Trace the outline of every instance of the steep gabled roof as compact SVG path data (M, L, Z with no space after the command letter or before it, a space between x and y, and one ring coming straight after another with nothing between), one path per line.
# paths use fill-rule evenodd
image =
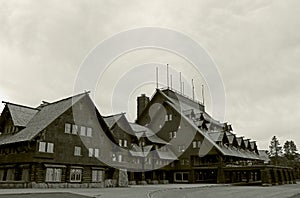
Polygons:
M176 160L178 159L176 155L169 149L165 150L167 151L158 150L160 149L156 150L157 154L160 159L171 160Z
M87 95L87 93L83 93L77 95L66 98L49 104L42 107L32 118L28 123L24 129L17 133L12 135L8 135L2 138L0 138L0 145L13 143L17 142L28 141L35 137L44 129L50 124L57 118L67 110L72 107L72 105L76 103L80 100Z
M222 142L224 136L224 132L208 132L208 134L214 142Z
M129 149L130 154L135 157L147 157L151 150L153 146L151 145L146 146L142 147L139 146L135 144L134 143L132 147L130 151Z
M112 128L119 120L124 114L123 113L119 113L121 114L117 114L108 116L103 116L104 120L109 128Z
M9 111L12 118L13 123L16 127L17 126L25 127L38 111L37 109L20 105L6 102L2 102L5 103Z
M134 123L130 123L130 125L135 133L135 134L139 140L141 137L145 137L149 140L154 143L164 144L168 144L169 143L165 141L157 136L150 128Z
M189 118L184 114L182 112L184 105L175 100L170 99L163 91L159 90L156 91L168 100L165 102L176 111L177 111L177 113L181 115L181 118L188 122L194 128L196 132L200 133L207 141L221 153L224 155L230 156L234 156L243 158L254 159L259 159L259 158L256 154L248 152L249 151L242 152L238 151L234 151L230 148L228 148L224 146L220 146L215 142L222 141L225 135L226 136L227 135L223 132L217 132L207 133L198 128L192 119ZM224 125L214 120L213 122L218 124L218 125L222 127Z

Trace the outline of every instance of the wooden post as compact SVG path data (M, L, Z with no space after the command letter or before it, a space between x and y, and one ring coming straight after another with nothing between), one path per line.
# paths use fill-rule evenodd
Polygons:
M271 176L270 171L269 169L263 169L265 170L261 170L261 174L262 184L264 186L271 186L272 184L272 180Z
M218 168L217 179L217 183L225 183L225 175L223 167L223 157L221 156L219 156L219 163Z

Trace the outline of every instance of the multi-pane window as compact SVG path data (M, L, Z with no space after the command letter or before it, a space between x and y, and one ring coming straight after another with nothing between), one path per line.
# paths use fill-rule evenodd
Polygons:
M81 156L81 147L75 146L74 151L74 156Z
M82 174L82 169L74 168L70 170L70 182L81 182Z
M43 152L52 153L54 152L54 144L52 143L43 142L39 142L39 152Z
M165 121L171 121L172 119L172 114L169 114L165 115Z
M71 133L71 124L67 123L65 123L65 133Z
M61 168L47 168L46 171L46 177L45 181L48 182L61 182L61 175L62 171Z
M193 141L192 145L193 143L193 148L197 148L197 143L198 142L194 141Z
M47 152L49 153L53 153L54 148L54 144L52 143L47 143Z
M180 152L184 152L185 150L185 145L179 145L178 148L179 153Z
M122 147L127 147L127 140L125 140L119 139L119 146Z
M124 157L120 154L119 156L118 154L118 162L122 162L123 158Z
M80 126L75 124L65 123L65 133L69 133L69 134L71 133L76 135L79 134L81 136L85 136L92 137L92 128L84 126Z
M99 149L89 148L89 157L99 157Z
M94 153L94 149L93 148L89 148L89 157L93 157Z
M48 143L44 142L39 142L39 152L46 152L46 144Z
M99 157L99 149L95 149L94 152L94 157Z
M198 144L198 148L200 148L202 143L200 140L196 143Z
M197 140L193 141L193 148L200 148L201 147L201 143L202 143L200 140L196 141Z
M102 182L103 180L103 170L92 170L92 182Z
M86 136L86 127L85 126L81 126L80 129L80 135L82 136Z
M177 137L177 132L175 131L171 131L173 132L169 132L169 138L172 139Z
M112 154L112 161L117 161L117 159L116 154Z
M92 128L88 127L87 128L87 135L88 137L92 137Z
M73 124L72 127L72 134L78 134L78 125Z

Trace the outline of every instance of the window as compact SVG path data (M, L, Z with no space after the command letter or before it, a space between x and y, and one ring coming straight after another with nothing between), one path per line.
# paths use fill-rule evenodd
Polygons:
M175 131L171 132L169 132L169 137L170 139L178 137L177 136L177 132Z
M195 141L193 141L193 148L196 148L197 146L197 142Z
M93 157L94 153L94 149L93 148L89 148L89 157Z
M81 182L82 173L82 169L74 168L70 170L70 182Z
M71 133L71 124L67 123L65 125L65 133Z
M119 139L119 144L120 148L122 145L122 141L123 140Z
M73 126L72 124L72 134L78 134L78 126L74 124Z
M112 161L117 161L116 154L112 154Z
M165 115L165 121L168 121L168 115Z
M171 121L172 119L172 114L167 114L165 117L165 121Z
M99 157L99 149L95 149L94 152L94 157Z
M122 162L122 155L118 155L118 162Z
M6 181L14 181L15 179L15 169L14 168L10 168L7 170Z
M59 168L47 168L46 171L46 177L45 181L48 182L61 182L61 176L62 170Z
M202 143L201 141L198 141L198 148L200 148Z
M186 172L176 172L178 173L174 173L174 181L177 182L188 182L188 173Z
M124 145L123 143L124 147L127 147L127 140L124 140Z
M49 153L53 153L54 144L52 143L47 143L47 152Z
M88 127L87 128L87 135L88 137L92 137L92 128Z
M89 157L99 157L99 149L89 148Z
M189 165L189 160L185 159L181 159L180 162L181 160L181 165Z
M39 152L46 152L46 142L39 142Z
M179 145L178 148L179 153L180 152L184 152L185 150L185 145Z
M52 153L54 152L54 144L52 143L43 142L39 142L39 152L43 152Z
M81 126L80 129L80 135L82 136L86 136L86 127L85 126Z
M175 130L173 133L173 138L176 138L177 136L177 132Z
M81 156L81 147L79 147L75 146L74 152L74 156Z
M103 170L92 170L92 182L102 182L103 180Z

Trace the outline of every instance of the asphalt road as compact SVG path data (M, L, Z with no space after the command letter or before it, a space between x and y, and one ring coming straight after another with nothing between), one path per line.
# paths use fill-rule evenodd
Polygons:
M192 198L196 197L207 198L213 198L217 197L224 198L294 198L300 198L300 182L297 184L293 184L267 187L257 186L234 186L195 184L180 184L158 185L132 186L128 188L90 188L58 189L0 189L0 198L53 198L51 197L60 198L86 198L90 197L99 198L161 198Z
M68 193L33 193L35 194L29 193L31 194L14 194L4 195L0 195L0 198L91 198L86 196L76 194Z
M197 197L206 198L214 198L218 197L225 198L292 198L300 198L300 185L299 184L295 185L287 185L267 187L255 186L230 186L208 187L199 188L179 189L174 189L162 190L151 193L151 198L164 198L168 197L177 198L193 198Z

